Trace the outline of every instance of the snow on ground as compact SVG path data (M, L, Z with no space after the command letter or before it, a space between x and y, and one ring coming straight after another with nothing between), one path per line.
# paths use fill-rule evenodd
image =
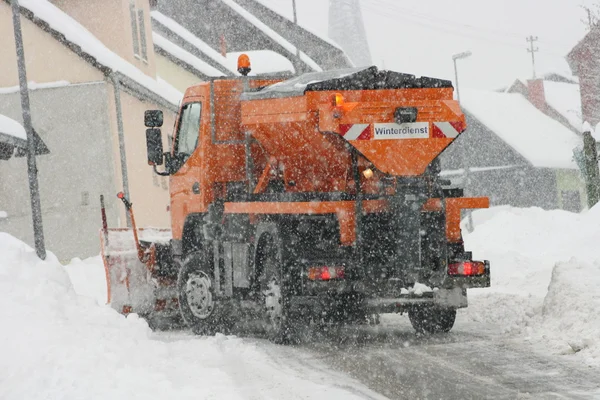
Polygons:
M464 235L467 249L472 250L475 258L485 258L491 260L492 288L470 290L470 307L462 312L472 321L494 324L502 332L520 335L532 342L543 342L554 354L577 354L578 359L591 365L600 365L600 321L597 317L600 313L600 246L600 205L584 213L575 214L560 210L547 211L537 208L523 209L504 207L473 212L474 232Z
M104 281L102 265L98 257L83 261L76 259L65 269L50 252L46 261L39 260L31 248L8 234L0 232L0 318L3 322L0 339L0 400L69 399L291 399L341 399L382 398L350 379L320 368L302 367L292 360L282 360L277 346L258 346L251 342L231 336L199 337L184 335L173 337L169 341L157 340L146 323L135 315L124 317L102 303L100 287L95 280ZM77 295L71 283L71 279L80 292L92 293L96 299Z

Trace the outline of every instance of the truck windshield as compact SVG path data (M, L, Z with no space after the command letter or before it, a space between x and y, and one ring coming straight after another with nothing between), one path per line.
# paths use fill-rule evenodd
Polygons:
M201 103L190 103L183 106L178 131L176 137L175 151L187 159L193 152L196 148L198 143L201 113Z

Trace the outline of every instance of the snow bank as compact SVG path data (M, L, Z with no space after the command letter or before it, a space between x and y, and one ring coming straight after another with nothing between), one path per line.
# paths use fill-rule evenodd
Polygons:
M0 233L0 319L3 323L0 338L0 398L4 400L69 399L231 399L352 399L365 398L354 393L368 392L363 386L327 374L323 367L312 369L289 360L281 361L278 354L261 348L238 338L221 336L203 338L186 335L164 338L153 336L146 322L133 315L125 318L107 306L100 306L94 299L76 295L66 270L74 277L79 268L80 279L74 279L80 290L90 289L90 284L81 281L97 279L82 270L88 266L101 270L99 258L84 261L76 260L65 270L50 252L46 261L40 261L30 247L5 233Z
M552 342L557 351L566 353L581 352L582 356L590 363L600 363L600 308L600 262L590 263L579 261L575 258L567 262L561 262L554 267L548 291L543 303L542 316L542 324L546 331L553 332L554 336Z
M542 340L557 353L570 354L577 352L587 363L600 365L600 320L596 317L600 311L600 296L597 289L600 283L600 204L582 215L559 210L546 211L538 208L523 209L504 207L473 212L474 232L465 235L466 248L473 251L475 258L485 258L491 260L492 288L470 290L471 298L469 307L466 311L467 317L473 321L495 324L500 331L526 335L532 340Z

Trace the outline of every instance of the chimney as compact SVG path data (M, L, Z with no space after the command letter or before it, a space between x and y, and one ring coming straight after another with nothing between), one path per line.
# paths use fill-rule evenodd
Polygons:
M545 98L544 83L544 79L536 79L527 81L528 91L528 98L531 103L537 108L543 112L547 112L547 104Z

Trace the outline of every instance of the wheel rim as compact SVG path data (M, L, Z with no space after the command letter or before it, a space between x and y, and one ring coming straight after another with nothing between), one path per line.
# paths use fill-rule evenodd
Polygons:
M214 309L214 302L211 290L211 279L205 274L191 274L186 283L185 293L190 310L194 316L200 319L206 319L211 315Z
M282 297L281 292L281 288L278 282L273 278L268 284L266 289L263 293L265 297L265 303L266 313L270 323L273 329L276 330L280 328L282 324L283 316Z

